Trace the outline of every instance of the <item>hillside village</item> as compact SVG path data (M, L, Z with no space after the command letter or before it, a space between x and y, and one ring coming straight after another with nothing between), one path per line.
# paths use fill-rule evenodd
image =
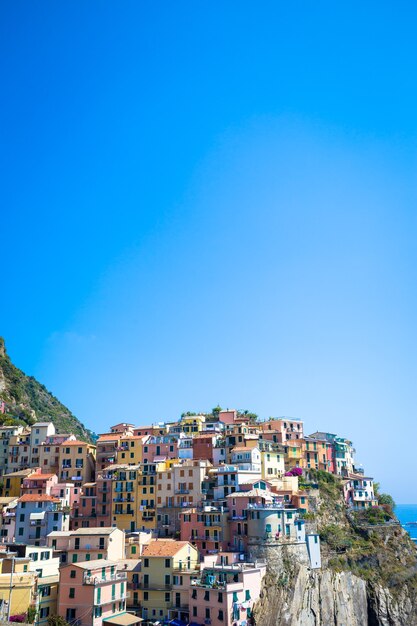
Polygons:
M178 421L142 426L120 423L99 435L95 445L78 439L74 434L57 433L52 422L35 422L31 427L13 424L0 426L0 533L1 537L0 574L0 618L47 625L56 614L73 626L172 624L176 626L249 626L256 623L252 612L260 596L267 565L265 546L287 546L313 570L321 567L320 535L314 525L310 495L316 491L315 476L332 473L340 483L347 508L361 511L378 505L373 482L355 463L352 442L333 433L317 432L307 435L302 421L283 417L260 421L254 414L216 408L209 414L183 414Z

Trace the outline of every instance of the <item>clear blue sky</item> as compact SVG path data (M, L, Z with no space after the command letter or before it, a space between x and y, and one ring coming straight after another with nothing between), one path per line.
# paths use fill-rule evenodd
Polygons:
M290 415L305 419L307 431L326 429L354 439L359 461L401 502L417 502L415 474L417 349L417 216L416 212L417 118L417 10L414 3L165 2L2 2L0 56L2 64L1 133L1 223L2 287L1 330L15 364L38 377L91 428L102 433L112 423L125 419L138 424L175 418L184 410L207 410L218 404L257 411L261 416Z

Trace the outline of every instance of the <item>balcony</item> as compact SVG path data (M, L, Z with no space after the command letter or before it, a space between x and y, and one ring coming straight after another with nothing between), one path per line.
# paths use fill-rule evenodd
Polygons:
M186 495L190 493L190 490L184 489L176 489L175 492L176 495Z
M196 565L192 565L189 569L184 563L182 566L178 565L173 567L172 572L175 574L184 574L182 573L191 574L200 574L200 568Z
M108 575L104 578L97 576L85 576L83 580L83 584L89 585L98 586L112 582L112 583L126 581L127 579L127 574L123 572L119 572L112 575Z
M278 502L274 503L264 503L260 504L256 503L251 503L247 505L248 510L249 509L281 509L279 510L284 509L284 505L283 502Z

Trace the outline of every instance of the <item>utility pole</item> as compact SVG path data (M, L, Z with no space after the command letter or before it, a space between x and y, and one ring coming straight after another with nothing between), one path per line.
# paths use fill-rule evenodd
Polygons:
M10 621L11 605L12 594L13 586L13 577L15 565L15 556L12 556L12 564L10 578L9 591L9 595L7 611L7 621Z

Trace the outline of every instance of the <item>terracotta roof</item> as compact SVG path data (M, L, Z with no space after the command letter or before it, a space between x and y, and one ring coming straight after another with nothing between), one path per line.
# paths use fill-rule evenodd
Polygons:
M57 475L55 473L41 474L43 473L38 473L36 474L31 474L31 475L27 477L27 479L34 480L43 479L47 480L47 479Z
M43 501L56 502L60 502L60 499L49 495L43 494L25 494L19 498L19 502L34 502Z
M242 446L237 446L233 448L232 447L232 452L240 451L244 451L249 452L247 451L252 451L254 448Z
M100 435L98 439L97 438L97 442L102 442L111 440L115 440L119 439L124 435L121 433L111 433L107 435Z
M166 557L173 556L182 548L190 544L186 541L180 541L165 539L155 539L148 544L144 549L142 557L154 556L155 557Z

